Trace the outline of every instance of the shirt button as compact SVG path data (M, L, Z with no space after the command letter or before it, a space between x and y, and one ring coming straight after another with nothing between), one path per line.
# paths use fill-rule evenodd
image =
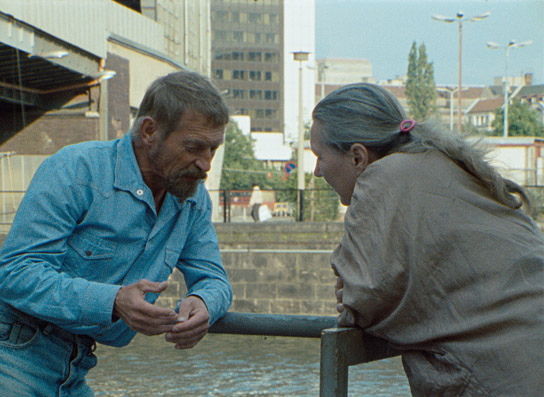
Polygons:
M145 192L141 189L138 189L136 192L136 193L138 196L142 196L144 193Z
M92 255L92 251L89 250L85 252L86 256L88 256L88 257Z

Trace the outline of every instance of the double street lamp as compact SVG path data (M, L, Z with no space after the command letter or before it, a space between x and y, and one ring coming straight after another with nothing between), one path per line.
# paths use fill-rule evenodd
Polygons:
M433 15L432 19L446 23L450 23L457 22L458 24L459 39L458 52L459 63L458 70L458 126L460 133L462 130L462 111L461 102L462 94L461 96L462 84L462 26L463 22L473 22L481 20L487 18L490 14L490 12L486 12L480 15L468 18L464 18L464 12L458 12L454 18L447 17L440 15Z
M513 39L507 45L501 46L495 42L491 41L487 42L487 47L491 49L496 49L505 48L505 61L504 84L504 90L503 129L503 136L504 138L508 137L508 106L509 102L508 93L508 62L509 52L510 48L521 48L526 46L532 44L531 40L520 43L516 43Z

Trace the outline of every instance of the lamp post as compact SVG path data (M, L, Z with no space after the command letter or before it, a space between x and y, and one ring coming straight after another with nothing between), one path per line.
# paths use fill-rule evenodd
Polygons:
M320 100L324 98L325 94L325 81L326 71L329 67L328 65L324 63L320 63L319 65L318 63L318 76L320 83Z
M294 60L299 62L299 98L298 121L298 133L297 174L298 204L298 221L304 221L304 195L305 183L304 176L305 178L304 169L304 135L303 112L303 73L302 62L307 61L309 56L309 52L297 51L299 52L293 52Z
M474 17L468 18L463 18L464 13L460 11L457 13L455 18L451 18L440 15L433 15L432 19L443 22L447 23L458 22L458 33L459 38L458 51L458 95L458 126L459 132L462 132L462 111L461 102L462 94L461 96L462 84L462 26L463 22L473 22L478 21L484 19L490 15L490 12L486 12L480 15Z
M454 131L453 130L453 96L458 90L458 88L452 87L445 87L441 88L437 87L437 91L443 92L447 92L449 94L450 114L450 119L449 117L450 123L450 132Z
M509 102L508 93L508 62L509 52L510 48L521 48L528 45L532 44L531 40L520 43L516 43L513 39L507 45L501 46L495 42L487 41L487 47L491 49L495 49L504 48L505 50L504 89L504 93L503 126L503 137L506 138L508 137L508 106Z

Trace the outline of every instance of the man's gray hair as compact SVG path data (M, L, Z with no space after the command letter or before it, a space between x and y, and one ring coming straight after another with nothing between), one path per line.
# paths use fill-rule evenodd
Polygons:
M142 120L146 117L152 117L164 132L164 139L176 128L181 117L185 111L190 110L200 113L205 116L213 126L219 126L226 125L229 120L229 110L217 88L205 77L197 73L183 70L171 73L155 80L147 90L141 103L135 120L130 130L133 137L138 136Z
M495 168L485 159L487 152L474 144L470 144L457 133L445 133L442 124L436 121L417 122L414 128L408 134L400 132L400 124L408 118L401 105L395 97L383 87L368 83L357 83L344 86L329 94L318 103L312 113L313 119L320 123L320 140L322 144L341 153L346 153L354 143L360 143L375 153L380 158L391 153L400 152L414 153L429 150L439 150L465 170L481 181L482 185L488 189L496 200L511 208L519 208L522 203L513 193L518 194L526 204L530 201L524 189L512 181L503 178Z

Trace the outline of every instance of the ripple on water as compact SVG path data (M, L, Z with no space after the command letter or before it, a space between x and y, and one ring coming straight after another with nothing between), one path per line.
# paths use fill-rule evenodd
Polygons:
M120 349L99 345L96 353L99 359L97 367L91 370L87 380L97 396L240 396L256 395L277 396L315 396L319 394L319 357L320 339L226 335L210 334L191 350L177 350L162 337L146 337L139 334L129 346ZM349 395L390 396L410 396L409 388L399 357L349 368Z

